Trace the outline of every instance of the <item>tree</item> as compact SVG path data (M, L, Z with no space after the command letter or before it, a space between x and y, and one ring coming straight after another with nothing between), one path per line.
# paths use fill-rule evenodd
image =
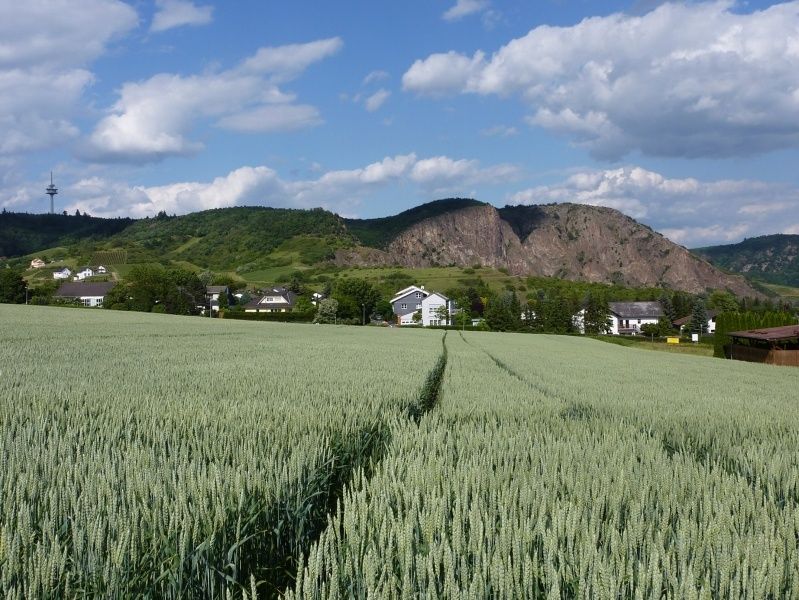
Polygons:
M584 331L586 335L600 335L607 334L611 329L610 310L609 305L606 299L595 294L589 292L586 298L585 309L583 321L584 327Z
M294 311L300 313L307 313L309 314L313 312L315 307L311 302L306 296L300 296L295 304Z
M708 300L707 306L719 312L737 312L739 309L739 305L735 296L729 292L717 290L717 291L712 292Z
M704 301L700 298L694 302L690 324L690 331L693 333L703 333L707 331L708 317Z
M376 304L380 298L380 292L365 279L357 278L347 278L338 282L332 296L339 301L339 317L343 318L356 319L360 322L363 314L370 315L374 310Z
M507 291L493 298L489 301L484 313L484 316L487 324L493 331L519 331L521 328L521 306L514 292Z
M218 294L218 307L220 311L224 310L229 308L228 291L224 290Z
M664 293L659 297L659 301L663 309L664 316L669 320L669 323L672 323L681 317L676 313L674 305L671 298L668 294Z
M314 323L336 323L339 302L334 298L326 298L319 302L316 315L314 319Z
M412 316L412 320L415 324L419 325L422 321L422 311L420 310L415 311Z
M444 325L450 325L450 316L449 307L445 304L440 306L435 309L434 314L435 318L439 321L439 324Z
M26 292L26 284L21 274L12 269L7 268L0 270L0 303L13 303L17 304L25 302Z
M374 315L378 320L382 319L388 321L393 317L393 307L390 302L384 299L380 299L375 305L374 310Z

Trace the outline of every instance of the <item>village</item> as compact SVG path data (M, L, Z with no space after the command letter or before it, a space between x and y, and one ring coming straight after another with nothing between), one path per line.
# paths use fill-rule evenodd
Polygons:
M715 335L720 311L711 309L670 319L661 301L608 301L598 327L586 327L591 307L582 307L572 315L570 333L583 335L590 333L608 336L641 336L661 339L666 344L697 343ZM332 316L332 322L337 322L335 301L320 291L309 291L307 296L281 285L246 291L235 291L224 285L206 285L203 301L196 304L196 314L213 317L283 320L301 320L311 312L315 322L327 322L318 316L326 311ZM486 329L484 317L465 313L454 299L439 291L427 289L424 285L411 285L397 291L378 311L371 305L368 316L364 308L360 324L405 327L440 328L458 327L474 329ZM783 324L775 327L760 327L738 331L725 331L724 358L773 364L799 366L799 325ZM53 271L53 279L62 282L53 296L55 301L91 308L103 307L109 294L119 283L107 266L82 266L74 272L66 266ZM536 311L528 309L520 311L519 319L523 322L537 319ZM36 269L46 266L43 260L35 258L29 268Z

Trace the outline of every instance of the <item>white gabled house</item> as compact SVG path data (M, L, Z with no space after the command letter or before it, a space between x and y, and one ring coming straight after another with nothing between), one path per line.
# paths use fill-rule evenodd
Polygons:
M657 324L660 318L664 316L662 305L656 301L649 301L645 302L609 302L611 324L610 333L614 335L635 335L639 334L643 325L650 324Z
M393 311L397 318L398 325L413 325L418 323L413 320L414 313L422 310L422 302L429 294L423 286L417 286L413 285L405 288L397 292L390 301Z
M437 292L432 292L422 299L422 325L426 327L431 326L451 325L452 303L446 296ZM440 313L442 307L446 308L446 318L442 319Z
M65 267L59 270L58 270L53 273L53 278L57 280L62 280L69 279L72 275L72 271L67 267Z
M40 258L35 258L31 261L30 266L31 269L37 269L42 268L47 264Z
M74 277L73 280L77 281L81 281L87 278L95 276L94 270L89 266L80 268Z
M106 267L102 265L99 265L96 269L96 274L107 274L107 272L108 272Z
M441 306L445 306L450 317L453 311L453 302L441 293L426 291L424 286L417 286L413 285L398 291L390 301L399 325L413 325L420 324L424 326L451 324L451 318L447 318L444 323L437 312ZM414 321L414 315L417 311L421 313L421 321Z

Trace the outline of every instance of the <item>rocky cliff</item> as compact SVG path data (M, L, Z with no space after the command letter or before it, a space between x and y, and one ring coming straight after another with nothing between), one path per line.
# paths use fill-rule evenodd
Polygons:
M440 265L470 266L474 264L506 269L514 275L550 276L573 280L612 283L631 286L657 286L697 293L710 289L726 289L740 296L760 296L743 277L727 274L645 226L613 209L573 204L507 207L498 209L490 205L469 206L422 220L398 234L384 249L357 249L339 253L337 260L343 264L380 265L394 264L409 267L426 267Z

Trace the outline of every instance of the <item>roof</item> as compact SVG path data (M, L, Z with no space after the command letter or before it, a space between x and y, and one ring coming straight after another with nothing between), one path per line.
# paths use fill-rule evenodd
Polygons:
M616 315L623 318L631 318L660 317L664 315L661 303L653 300L646 302L610 302L609 307L611 312Z
M398 300L412 293L421 292L425 296L429 295L429 292L423 288L413 285L415 286L410 286L398 291L390 301L392 304Z
M206 287L206 293L211 294L218 294L224 292L228 289L228 286L223 285L213 286L209 286L211 285L207 286Z
M425 300L431 297L432 296L437 296L446 301L449 301L449 298L443 294L439 292L429 292L427 296L426 295Z
M286 308L286 303L262 302L263 299L270 296L280 296L286 299L289 308L293 307L296 304L297 294L285 288L280 287L265 290L259 295L245 305L245 309L250 308L268 309L271 308Z
M70 282L62 284L54 296L61 297L73 298L84 297L104 297L116 284L116 282Z
M777 341L795 338L799 338L799 325L789 325L779 327L765 328L734 332L730 332L728 336L733 337L765 341Z
M683 317L674 321L674 325L681 326L686 325L690 323L692 319L692 314L687 316ZM706 313L709 320L715 318L720 312L716 310L707 310Z

